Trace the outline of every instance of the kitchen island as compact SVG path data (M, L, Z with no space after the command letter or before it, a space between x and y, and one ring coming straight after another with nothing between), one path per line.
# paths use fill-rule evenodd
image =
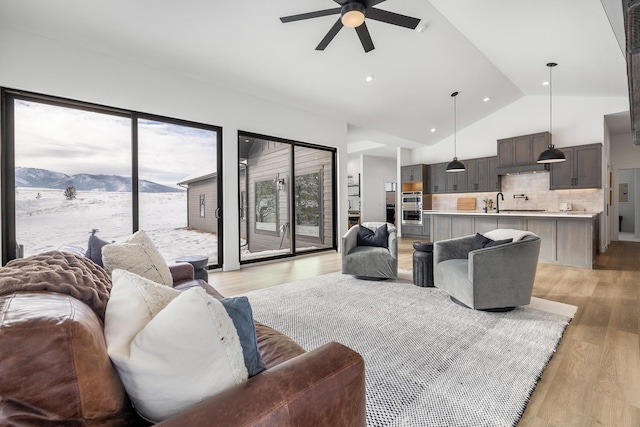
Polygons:
M430 216L431 242L478 233L482 233L499 228L509 228L532 231L542 239L539 262L587 268L592 268L598 251L599 239L599 219L600 213L575 211L567 212L525 211L503 211L499 213L478 211L435 211L431 210L422 212Z

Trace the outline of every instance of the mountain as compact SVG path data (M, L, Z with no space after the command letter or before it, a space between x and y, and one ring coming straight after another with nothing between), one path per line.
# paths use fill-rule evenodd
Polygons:
M42 169L34 168L17 167L15 173L16 187L29 187L63 189L73 185L79 191L90 191L123 192L131 191L131 178L116 175L88 174L84 173L72 175ZM186 190L174 188L146 180L139 180L139 192L151 193L181 192Z

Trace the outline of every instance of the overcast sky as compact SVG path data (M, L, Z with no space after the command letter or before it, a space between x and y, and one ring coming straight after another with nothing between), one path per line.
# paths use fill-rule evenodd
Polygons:
M71 175L81 173L131 176L131 121L127 118L31 102L15 101L15 166L46 169ZM216 132L152 121L140 120L139 125L139 178L175 187L177 182L197 171L216 172Z

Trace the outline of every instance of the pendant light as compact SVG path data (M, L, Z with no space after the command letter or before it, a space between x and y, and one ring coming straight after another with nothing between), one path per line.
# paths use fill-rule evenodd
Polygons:
M447 165L446 170L448 172L460 172L465 171L465 167L462 162L458 161L456 151L457 147L457 142L456 105L456 97L458 94L458 92L455 92L451 94L454 102L454 157L452 161Z
M540 154L538 158L537 163L555 163L567 161L564 153L558 149L556 149L552 143L552 94L552 71L553 67L557 66L557 63L546 63L549 68L549 130L550 136L548 148Z

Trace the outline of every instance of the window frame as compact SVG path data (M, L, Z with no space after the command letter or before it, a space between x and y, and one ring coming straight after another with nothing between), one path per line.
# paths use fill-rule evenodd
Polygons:
M1 235L2 265L16 258L18 246L16 241L15 176L15 130L14 126L15 116L14 101L20 100L45 104L54 106L123 117L131 120L131 176L132 184L131 188L132 206L132 233L139 231L139 195L138 120L149 120L169 123L187 127L197 128L216 132L216 169L222 172L222 127L198 122L146 113L66 98L37 93L4 87L0 87L0 189ZM218 260L208 268L218 268L222 266L223 254L223 238L224 228L222 220L222 214L217 215L218 225ZM217 187L218 197L218 205L216 211L222 211L223 191L224 187L222 173L218 173Z

